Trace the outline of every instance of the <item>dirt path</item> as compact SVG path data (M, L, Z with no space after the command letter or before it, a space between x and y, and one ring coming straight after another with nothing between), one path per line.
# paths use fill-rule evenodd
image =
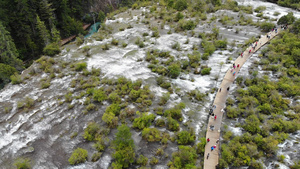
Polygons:
M226 88L230 87L241 68L250 56L258 50L264 45L277 35L280 31L282 29L278 29L278 30L277 34L275 31L271 32L269 32L270 38L269 38L265 35L260 38L254 51L252 47L248 47L243 53L243 57L239 56L234 62L237 67L239 64L239 68L237 68L233 69L233 64L231 67L226 73L221 84L214 100L213 105L215 105L215 107L213 112L217 117L215 120L213 116L210 116L207 127L206 139L210 138L210 141L206 143L204 158L204 169L215 169L218 164L219 160L220 146L219 141L217 144L217 140L219 140L220 136L221 126L223 114L224 113L220 111L225 108L226 105L225 105L227 97L230 91L230 88L228 92ZM215 148L212 152L211 150L212 145L213 146L216 145L216 150ZM214 126L214 130L211 129L210 126ZM250 48L251 49L251 53L249 53ZM209 153L209 157L207 158L208 153ZM235 75L232 74L235 72Z

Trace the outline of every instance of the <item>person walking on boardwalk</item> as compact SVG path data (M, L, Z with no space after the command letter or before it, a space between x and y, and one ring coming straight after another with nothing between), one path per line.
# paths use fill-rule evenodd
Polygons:
M251 53L251 49L250 48L249 53Z
M221 92L221 88L220 87L219 92Z
M240 65L238 63L237 67L238 69Z
M216 120L217 116L216 114L214 117L214 120Z
M211 149L212 152L214 150L214 146L212 146Z
M235 73L234 71L233 76L235 76L236 71Z
M207 160L209 157L210 153L207 154Z
M235 63L233 63L233 67L235 67Z
M230 87L227 87L227 91L229 91Z
M207 142L211 141L209 140L211 139L207 138Z
M243 57L243 51L241 54L241 57Z

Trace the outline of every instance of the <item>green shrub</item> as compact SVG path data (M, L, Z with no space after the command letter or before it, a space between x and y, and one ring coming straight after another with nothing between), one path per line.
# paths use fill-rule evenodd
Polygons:
M10 76L11 82L13 84L18 84L22 83L22 79L20 75L18 73L14 73L14 74Z
M182 117L181 109L177 108L173 108L169 109L164 112L164 116L167 117L172 117L174 119L181 121L183 120Z
M18 71L15 68L9 65L8 65L1 63L0 64L0 81L2 81L6 83L8 83L10 79L10 77L16 73Z
M48 44L48 45L44 47L43 52L44 54L49 56L53 56L60 53L61 51L59 47L59 44L57 43L52 43Z
M186 20L188 21L181 19L178 23L178 27L176 29L177 31L192 30L198 25L193 21L191 20Z
M144 166L146 166L148 162L148 158L142 155L140 155L137 160L137 164Z
M105 145L102 137L101 136L97 136L96 140L95 138L96 142L93 146L98 152L102 152L105 148Z
M113 104L115 103L112 104L106 108L105 112L108 112L106 113L110 112L114 113L117 117L120 113L121 108L120 108L119 104Z
M177 0L174 5L173 8L179 11L181 11L187 8L188 6L188 5L186 0Z
M97 89L93 91L93 98L95 101L102 102L107 99L107 95L106 94L104 90L103 92L103 88L99 88L101 89Z
M117 118L113 112L105 112L102 117L102 121L103 121L111 128L113 128L117 126L118 122L118 116Z
M184 16L181 12L177 12L176 16L175 17L174 21L177 22L182 19L184 18Z
M265 10L266 10L266 7L264 6L258 6L254 11L258 13L260 13Z
M277 24L279 25L283 25L288 24L288 25L293 24L296 19L296 17L294 17L292 12L287 13L289 14L283 16L278 20Z
M80 148L76 148L78 149L74 150L71 156L68 161L70 161L68 162L72 165L76 165L82 163L83 163L87 160L88 156L88 151L84 149Z
M76 36L75 42L77 46L78 46L84 43L84 39L83 35L80 34L77 38Z
M87 127L84 131L84 132L83 136L85 140L90 141L94 141L95 138L97 133L99 132L100 128L100 127L97 123L93 122L89 123Z
M152 157L150 163L150 165L154 165L158 163L159 161L156 157Z
M80 63L76 63L75 68L76 71L81 71L87 68L87 63L85 62L78 62Z
M113 38L111 42L112 45L117 46L119 44L118 40Z
M157 119L155 125L159 127L161 127L165 126L165 120L161 119L163 118L158 118L160 119Z
M266 22L264 22L259 25L261 30L264 32L268 32L273 29L271 28L274 28L275 24Z
M154 114L142 113L139 117L134 119L133 126L134 128L143 129L147 127L150 127L151 123L154 121L155 117L155 115Z
M101 152L97 152L92 155L92 160L90 161L94 162L98 161L101 157L102 153Z
M211 68L205 68L201 69L201 75L209 75L211 70Z
M174 63L168 67L169 75L171 78L176 78L180 75L181 69L179 64L175 63Z
M226 50L227 46L227 40L226 39L224 40L219 40L215 41L215 47L218 48L225 48Z
M192 134L187 131L179 131L181 132L177 133L177 143L180 145L184 145L189 144L195 141L195 136L192 132Z
M170 117L168 117L167 126L169 130L174 131L178 131L180 128L179 123L174 119Z
M151 142L160 141L162 139L161 134L159 130L155 128L144 128L142 132L142 135L143 139L148 140L146 141Z
M193 148L189 146L179 146L179 151L177 152L172 153L172 161L173 162L169 163L171 168L173 167L176 168L195 168L196 166L195 167L197 157L196 150Z
M206 138L205 137L201 137L203 138L200 138L200 142L196 145L196 150L197 154L199 154L203 155L205 151L206 142Z
M105 14L101 9L98 14L98 16L97 20L101 22L102 24L103 22L104 21L106 16L105 15Z
M19 158L19 160L18 158L14 164L17 168L18 169L30 169L31 167L30 163L30 159L26 158Z

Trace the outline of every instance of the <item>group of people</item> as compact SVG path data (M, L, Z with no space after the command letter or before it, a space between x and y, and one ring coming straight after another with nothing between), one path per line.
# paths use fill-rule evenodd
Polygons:
M233 76L235 76L236 72L235 71L234 72L235 68L239 68L240 67L239 63L236 67L235 63L233 63L233 69L232 67L231 72L233 72ZM230 88L226 89L229 90L229 89Z
M212 151L217 148L217 145L216 145L212 146L211 147L211 151ZM210 154L209 152L207 155L207 160L209 158ZM211 142L210 141L209 137L208 139L207 137L207 143ZM219 142L219 139L217 139L216 142L216 144L220 143Z

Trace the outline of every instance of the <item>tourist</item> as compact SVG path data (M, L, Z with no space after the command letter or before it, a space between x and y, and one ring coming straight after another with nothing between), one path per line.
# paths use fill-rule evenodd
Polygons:
M219 92L221 92L221 88L220 87Z
M210 154L208 152L207 157L208 160Z
M238 63L237 67L238 69L240 65Z
M219 143L219 139L218 140L217 138L216 143Z
M216 145L212 146L215 148L213 149L216 149Z
M209 140L211 139L207 138L207 142L211 141Z
M214 146L212 146L211 149L212 152L214 150Z
M241 54L241 57L243 57L243 51Z
M230 87L229 88L228 86L227 91L229 91Z
M235 73L234 71L233 76L235 76L236 71Z
M214 120L216 120L217 116L216 114L214 117Z

